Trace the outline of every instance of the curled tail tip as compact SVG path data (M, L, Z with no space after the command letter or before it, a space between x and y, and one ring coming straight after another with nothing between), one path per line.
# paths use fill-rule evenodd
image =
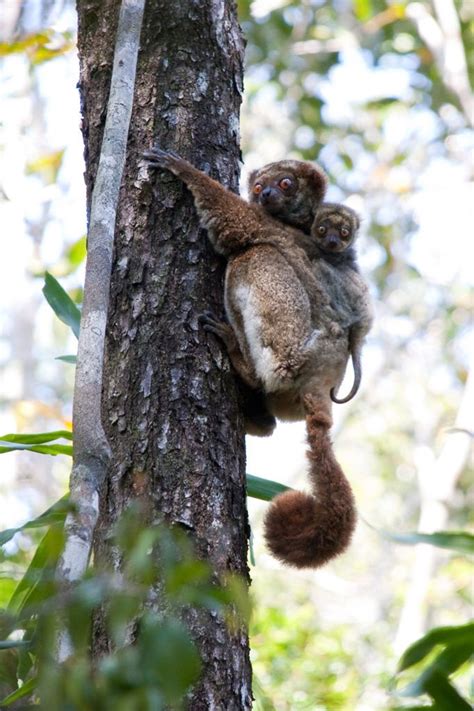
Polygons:
M277 496L272 502L266 514L264 525L264 533L267 544L272 554L283 563L298 568L318 568L340 554L348 547L355 527L356 517L352 499L335 515L333 511L328 511L311 495L296 491L288 491Z
M354 355L354 353L352 357L354 372L354 381L351 389L347 396L338 400L335 393L335 388L331 388L330 395L332 402L339 404L345 403L351 400L357 393L359 389L362 375L360 361L360 356Z
M336 397L335 388L330 389L330 396L333 403L339 404L343 404L349 402L357 393L359 386L354 385L349 393L346 397L340 399Z

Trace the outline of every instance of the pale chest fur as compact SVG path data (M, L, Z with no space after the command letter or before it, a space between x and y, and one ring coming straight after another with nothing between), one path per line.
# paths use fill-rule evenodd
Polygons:
M278 250L269 245L259 245L229 259L227 268L225 292L225 302L227 317L235 333L244 357L251 364L266 393L270 395L270 407L279 418L286 419L300 419L303 415L300 395L306 391L306 385L310 383L313 391L315 380L321 389L328 393L331 387L338 385L342 379L347 361L348 349L347 334L341 329L331 329L331 324L321 316L326 304L321 302L320 309L311 304L307 288L298 277L292 265Z
M293 386L294 380L303 364L305 345L312 333L310 306L308 295L296 276L292 267L277 250L268 245L259 245L229 259L226 273L225 302L227 317L233 328L244 356L251 362L266 392L271 392Z

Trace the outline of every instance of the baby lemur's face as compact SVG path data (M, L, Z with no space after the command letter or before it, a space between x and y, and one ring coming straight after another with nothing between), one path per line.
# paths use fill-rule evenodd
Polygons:
M271 215L275 218L309 233L316 212L324 197L326 191L327 179L323 170L315 164L302 161L285 160L265 165L251 174L249 180L249 202L259 203Z
M342 252L350 246L354 241L360 223L359 218L356 212L350 208L339 204L331 203L326 203L321 206L316 215L311 231L311 235L321 251L334 254Z

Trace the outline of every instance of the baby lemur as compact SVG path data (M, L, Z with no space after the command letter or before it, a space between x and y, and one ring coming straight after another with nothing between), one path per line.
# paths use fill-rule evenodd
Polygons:
M312 261L317 278L326 290L338 315L340 325L349 330L349 348L354 370L354 383L346 398L338 399L333 388L330 395L334 403L344 403L353 398L359 389L361 378L361 352L364 340L371 327L373 319L371 302L367 286L359 271L353 246L360 223L357 213L349 207L334 203L322 203L327 185L326 176L318 166L303 161L285 160L269 164L249 174L249 198L251 202L259 204L271 215L285 223L298 228L311 238L300 235L298 243L306 252Z
M364 340L372 325L373 313L368 287L359 271L353 246L360 223L357 213L349 207L335 203L323 203L317 212L311 230L312 245L306 249L311 260L318 260L319 270L319 277L335 300L335 307L337 311L340 325L349 329L349 350L351 354L354 372L354 383L346 398L338 399L331 390L332 402L344 403L353 398L359 389L361 378L361 353Z
M272 218L261 205L248 203L176 155L155 148L144 154L152 167L161 167L171 171L185 183L193 195L197 211L216 251L227 258L225 289L225 309L230 325L207 319L207 326L224 340L233 364L244 381L254 388L263 388L271 414L286 419L306 418L309 451L311 494L295 491L283 492L272 501L265 519L265 536L271 552L284 562L297 567L318 567L343 551L349 544L356 520L353 496L350 486L333 453L329 432L332 423L330 390L339 386L346 366L348 349L348 331L339 326L336 313L325 290L315 277L309 258L297 242L300 232Z

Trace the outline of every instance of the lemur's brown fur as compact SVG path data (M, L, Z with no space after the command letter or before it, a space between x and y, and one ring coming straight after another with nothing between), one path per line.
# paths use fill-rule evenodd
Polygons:
M309 234L312 225L317 211L325 196L328 181L325 172L316 164L304 161L290 160L284 160L268 164L250 174L248 182L249 201L260 205L270 214L277 219ZM289 182L282 187L282 182L286 178Z
M265 537L272 554L283 562L299 568L318 567L325 564L338 554L342 553L349 544L356 521L354 500L351 488L334 455L329 433L332 422L324 403L320 403L309 396L304 400L308 411L306 418L307 435L309 446L307 454L310 464L309 472L312 494L307 494L297 491L288 491L281 494L274 499L265 519Z
M330 391L333 402L342 403L348 402L358 391L361 380L361 352L364 340L372 324L372 308L367 286L359 272L353 246L360 223L357 213L349 207L334 203L323 203L327 182L324 172L316 164L293 160L284 160L268 164L250 174L248 186L250 200L262 206L269 214L288 225L299 228L304 234L300 233L296 241L305 251L311 260L316 278L326 291L338 316L340 326L349 332L349 347L354 369L354 383L346 398L337 399L334 388Z
M270 549L280 560L297 567L317 567L343 551L350 541L356 518L351 489L333 454L329 433L331 425L331 407L330 390L339 386L346 366L348 349L348 334L339 326L328 296L315 277L308 256L296 243L300 232L274 219L258 204L249 204L176 155L155 148L144 154L151 166L169 169L184 182L193 194L197 211L215 249L227 258L225 304L229 325L207 318L207 327L225 341L234 367L246 383L265 392L270 413L284 419L306 418L308 431L311 495L295 491L279 495L271 503L265 521L265 536Z
M318 210L311 229L311 235L316 253L311 257L320 259L319 264L321 277L329 292L335 299L335 307L339 315L341 325L349 327L349 345L354 371L354 383L348 395L341 399L336 398L334 391L330 391L332 400L337 403L345 403L354 397L360 386L362 372L361 365L361 354L364 340L372 325L373 319L373 311L367 284L359 272L354 245L360 223L357 213L349 207L336 203L323 203Z

